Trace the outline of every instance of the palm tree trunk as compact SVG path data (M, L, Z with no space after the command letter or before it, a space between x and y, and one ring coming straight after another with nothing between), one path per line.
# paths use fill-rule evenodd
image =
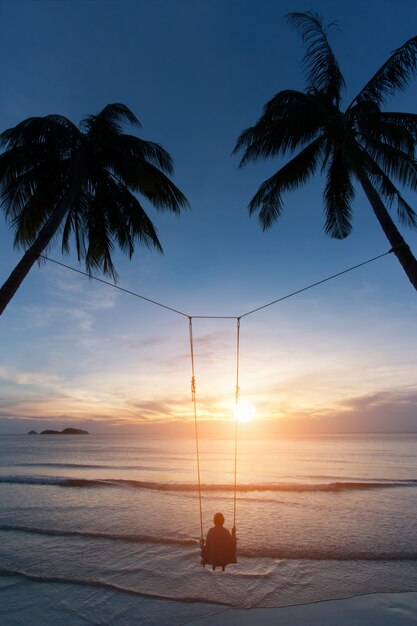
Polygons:
M417 290L417 261L410 249L410 248L401 235L389 214L380 197L367 176L363 172L358 172L357 174L362 187L383 230L387 238L391 245L392 251L395 255L402 266L413 287Z
M58 205L55 211L41 229L35 241L25 253L0 289L0 315L1 315L19 288L21 284L40 255L53 238L67 212L70 208L76 197L79 191L79 182L73 183L64 197Z

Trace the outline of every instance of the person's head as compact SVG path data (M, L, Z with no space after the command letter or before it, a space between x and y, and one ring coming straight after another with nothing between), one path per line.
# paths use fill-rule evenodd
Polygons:
M217 512L214 516L213 521L216 526L223 526L225 520L224 516L221 512Z

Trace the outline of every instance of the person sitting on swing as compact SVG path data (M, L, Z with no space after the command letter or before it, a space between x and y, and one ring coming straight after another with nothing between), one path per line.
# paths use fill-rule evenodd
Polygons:
M236 554L236 527L232 527L232 534L228 529L223 526L225 519L223 514L219 512L214 515L213 521L215 525L208 531L206 539L201 541L201 562L204 566L207 564L211 564L214 571L217 566L221 566L223 572L227 564L237 563Z

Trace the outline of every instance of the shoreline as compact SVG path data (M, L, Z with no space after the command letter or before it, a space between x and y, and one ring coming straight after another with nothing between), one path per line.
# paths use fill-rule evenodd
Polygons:
M337 599L319 600L307 603L268 608L237 608L201 602L191 602L148 597L115 589L95 589L91 596L91 585L81 585L55 580L44 581L22 580L16 576L0 576L0 620L3 626L20 626L29 622L35 626L54 626L58 623L70 623L74 626L82 626L86 623L112 624L129 626L213 626L300 626L417 626L417 591L389 592L377 592Z
M250 626L255 623L259 626L294 626L319 624L321 626L405 626L417 625L417 591L407 591L403 592L377 592L369 594L357 595L347 598L331 600L322 600L305 604L297 604L283 607L265 608L237 609L231 608L222 610L205 617L187 622L187 626Z

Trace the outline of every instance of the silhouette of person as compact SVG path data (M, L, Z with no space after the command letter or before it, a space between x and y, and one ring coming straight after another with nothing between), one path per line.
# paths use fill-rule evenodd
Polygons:
M213 521L215 525L208 531L206 539L201 541L201 563L204 565L211 564L214 571L217 566L221 566L224 572L226 565L233 563L237 563L236 554L236 528L232 527L232 534L223 526L225 519L223 514L219 512L214 515Z

